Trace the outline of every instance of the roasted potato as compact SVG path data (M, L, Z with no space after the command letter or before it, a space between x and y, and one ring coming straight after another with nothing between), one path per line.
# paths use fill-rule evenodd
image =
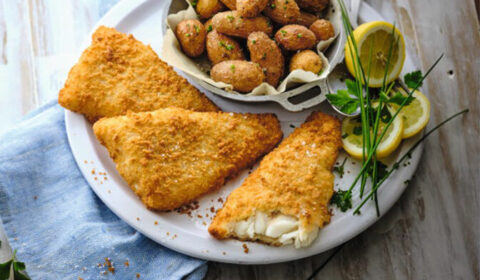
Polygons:
M291 24L293 25L287 25L278 30L275 36L275 40L285 49L291 51L295 51L299 50L310 49L314 47L316 42L316 38L313 32L305 27L301 25Z
M283 55L278 45L263 32L253 32L248 36L247 44L250 54L251 61L257 63L262 67L266 77L265 81L276 88L280 80L284 73L285 64Z
M221 2L231 10L236 10L236 0L220 0Z
M269 19L263 16L259 16L254 18L244 18L239 15L237 11L229 11L225 12L222 12L215 15L212 20L213 28L219 32L227 35L244 38L247 38L250 33L257 31L262 31L271 36L273 31L273 27Z
M211 17L217 13L225 9L225 6L218 0L198 0L197 4L196 5L196 10L201 19L207 19Z
M296 24L302 25L308 28L319 18L315 15L307 12L301 11L300 10L300 15L297 19Z
M241 48L240 44L233 39L227 36L217 32L216 30L213 30L207 34L206 45L208 57L213 65L217 64L223 61L232 60L246 60L242 49Z
M177 26L175 31L177 39L179 40L182 49L187 56L192 57L197 57L201 55L205 50L205 46L206 32L204 26L200 21L192 19L181 21Z
M213 66L210 73L213 80L219 82L223 82L232 85L234 90L241 92L246 93L251 91L259 85L265 80L265 76L261 68L257 63L245 61L237 60L233 60L229 61L225 61L217 64Z
M295 23L300 16L300 10L298 6L294 0L270 0L267 6L264 10L264 14L275 22L284 25L286 24Z
M315 13L322 12L329 4L329 0L296 0L298 5L303 9L307 10L307 11Z
M316 20L310 27L310 30L314 33L317 39L317 41L322 41L327 40L335 36L335 33L334 28L331 22L327 20L323 19L318 19L320 20Z
M291 58L289 70L291 72L295 70L300 69L312 72L319 75L323 67L323 63L321 58L318 54L311 50L305 50L297 53Z
M250 18L258 16L265 8L270 0L237 0L236 3L236 7L239 15L245 17Z
M212 18L211 18L205 22L204 25L205 28L207 33L211 32L213 29Z

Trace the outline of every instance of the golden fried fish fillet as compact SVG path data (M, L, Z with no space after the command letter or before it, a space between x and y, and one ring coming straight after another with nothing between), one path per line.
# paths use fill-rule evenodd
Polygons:
M327 207L333 192L334 177L332 169L342 144L340 122L334 117L318 112L312 114L302 126L298 128L289 136L273 151L264 157L259 166L242 184L229 195L222 209L219 210L209 228L210 234L219 239L234 238L242 240L258 241L272 245L279 246L294 243L296 248L309 246L316 237L320 228L330 221L330 214Z
M92 36L92 43L83 53L77 63L70 71L64 87L60 92L58 100L60 105L69 110L83 114L91 123L102 117L107 117L123 115L129 110L134 112L151 111L162 108L171 107L178 107L198 111L215 111L219 110L210 100L180 76L167 64L160 59L150 46L145 45L130 35L124 34L112 28L100 26Z
M283 138L278 119L272 114L246 114L215 112L197 112L176 108L167 108L151 112L129 113L127 115L101 119L94 124L93 129L96 136L108 150L120 174L148 208L159 210L171 210L187 203L203 194L220 187L240 170L252 165L257 158L270 151Z

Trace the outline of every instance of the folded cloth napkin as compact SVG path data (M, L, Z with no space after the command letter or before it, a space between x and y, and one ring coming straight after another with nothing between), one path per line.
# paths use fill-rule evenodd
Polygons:
M34 279L137 279L139 273L140 279L202 279L207 271L206 262L179 254L161 246L137 232L112 213L96 196L82 176L71 153L66 135L64 121L64 111L55 100L30 114L18 125L0 137L0 216L12 247L17 249L17 258L26 263L28 275ZM114 273L110 272L105 258L109 258L114 268Z

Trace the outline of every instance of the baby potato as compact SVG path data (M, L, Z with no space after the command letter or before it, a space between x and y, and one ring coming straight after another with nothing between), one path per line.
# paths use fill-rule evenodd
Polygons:
M264 33L262 32L254 32L249 35L248 39L247 44L250 54L251 61L257 63L262 67L264 72L266 76L265 81L276 88L280 80L284 73L284 68L285 66L283 54L277 44Z
M301 25L291 24L293 25L287 25L278 30L275 36L275 40L285 49L290 51L294 51L313 48L315 46L316 40L315 34L312 31Z
M289 70L291 72L295 70L300 69L307 71L313 72L315 74L319 74L323 67L323 63L321 58L318 54L311 50L305 50L297 53L291 58Z
M316 15L302 11L300 11L300 15L297 19L296 24L302 25L308 28L319 18Z
M212 20L213 28L219 32L227 35L244 38L247 38L250 33L257 31L262 31L271 36L273 32L273 27L269 19L263 16L259 16L254 18L244 18L239 15L237 11L229 11L225 12L222 12L215 15Z
M236 0L220 0L221 2L231 10L236 10Z
M177 25L175 33L185 54L190 57L197 57L201 55L205 50L205 46L206 32L204 26L200 21L192 19L187 20L183 20Z
M241 48L240 44L233 39L227 36L217 32L216 30L213 30L207 34L206 45L208 57L213 65L217 64L223 61L232 60L245 60L244 54Z
M260 66L256 63L246 61L236 60L232 60L228 61L224 61L213 66L210 73L213 80L219 82L223 82L232 85L234 90L245 93L250 92L259 85L265 80L265 76Z
M270 0L267 6L264 10L264 14L275 22L283 25L293 23L295 23L300 15L300 10L298 6L294 0Z
M298 5L301 7L301 8L314 13L322 12L329 4L329 0L296 0Z
M223 4L218 0L198 0L197 4L196 5L196 10L200 17L200 18L205 19L212 17L215 14L221 11L225 8Z
M265 8L269 1L270 0L237 0L236 3L237 10L239 15L245 17L249 18L258 16Z
M213 29L212 18L211 18L205 22L204 25L205 28L207 33L211 32Z
M318 19L320 20L316 20L310 27L310 30L314 33L317 39L317 41L322 41L327 40L335 36L335 33L334 28L330 21L323 19Z

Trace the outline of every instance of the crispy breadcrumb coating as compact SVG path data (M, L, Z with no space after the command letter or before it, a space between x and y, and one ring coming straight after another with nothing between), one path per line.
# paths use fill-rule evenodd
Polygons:
M93 129L96 136L108 150L120 174L148 208L159 210L170 210L190 202L201 195L222 186L227 179L237 174L241 170L253 164L258 158L271 150L283 138L278 119L272 114L246 114L215 112L195 112L177 108L168 108L151 112L129 113L125 116L103 118L94 124Z
M129 110L135 112L150 111L167 107L178 107L198 111L216 111L220 110L210 100L180 76L167 64L161 60L152 48L135 39L132 35L123 34L112 28L100 26L92 36L92 43L83 53L77 63L70 71L64 87L59 94L59 104L69 110L84 114L91 123L102 117L110 117L124 114Z
M290 135L273 151L264 157L259 166L242 184L229 195L222 209L219 210L209 228L210 234L219 239L234 238L245 240L259 241L273 245L281 245L277 240L264 236L255 236L255 238L241 238L237 236L233 227L237 222L246 220L258 211L265 213L270 216L281 214L299 219L300 225L308 232L322 227L330 221L330 214L328 210L328 204L333 192L334 176L332 172L341 144L341 124L337 118L317 112L312 114L302 126L298 128Z

